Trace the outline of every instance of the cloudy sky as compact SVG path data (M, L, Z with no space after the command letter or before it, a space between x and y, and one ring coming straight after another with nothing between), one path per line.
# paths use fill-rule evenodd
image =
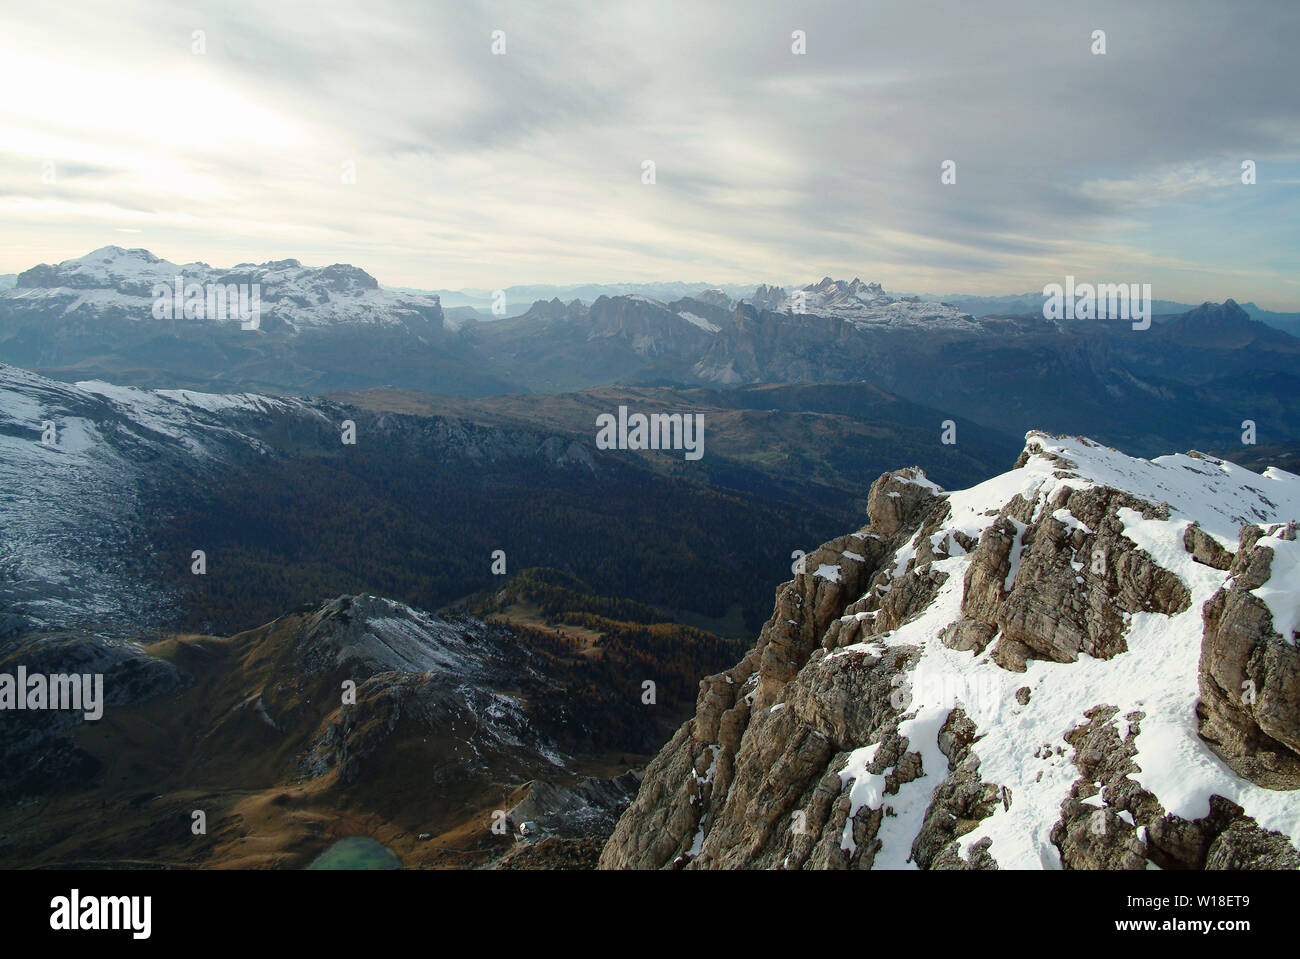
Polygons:
M353 262L392 286L493 289L517 284L638 281L805 282L826 275L880 280L891 291L1021 293L1073 274L1082 280L1151 282L1155 298L1254 300L1266 308L1300 311L1300 99L1293 66L1300 43L1300 3L1177 1L829 2L450 2L173 3L118 1L8 4L0 12L0 274L81 255L103 245L142 246L168 259L221 265L293 257L310 264ZM956 162L956 184L940 183L944 160ZM1257 184L1241 183L1245 159L1256 162ZM1106 55L1093 54L1093 30L1105 30ZM793 31L805 32L806 54L793 53ZM493 31L504 31L505 55L493 54ZM644 161L655 163L655 184L643 184Z

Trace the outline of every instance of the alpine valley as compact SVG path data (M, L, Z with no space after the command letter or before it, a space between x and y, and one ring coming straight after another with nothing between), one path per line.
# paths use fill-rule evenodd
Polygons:
M47 709L0 710L0 867L329 868L366 838L384 863L411 868L1300 869L1300 342L1249 303L1157 304L1148 330L1107 318L1050 320L1029 300L890 295L878 283L824 279L799 288L590 287L590 297L539 299L498 318L421 291L389 289L357 266L173 264L140 249L106 248L0 282L0 675L102 675L103 718ZM625 411L693 418L692 450L610 447L597 429ZM183 285L256 288L259 320L153 308Z

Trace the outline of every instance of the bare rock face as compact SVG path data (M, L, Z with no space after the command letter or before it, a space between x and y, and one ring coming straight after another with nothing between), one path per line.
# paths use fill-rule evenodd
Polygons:
M1230 579L1203 608L1204 630L1199 675L1201 699L1197 709L1202 738L1240 775L1266 788L1293 789L1300 787L1300 652L1293 636L1283 638L1275 628L1269 606L1252 591L1273 582L1274 544L1295 542L1296 523L1269 530L1254 525L1243 527L1238 550L1230 569Z
M1140 772L1136 747L1144 714L1132 711L1121 718L1113 707L1100 706L1088 712L1085 722L1068 732L1064 739L1074 747L1073 761L1080 774L1062 803L1060 817L1052 828L1051 839L1059 850L1063 867L1071 869L1144 870L1150 862L1166 870L1194 870L1212 868L1283 868L1263 865L1265 861L1284 863L1287 855L1300 856L1283 836L1263 830L1240 806L1220 796L1211 796L1206 816L1191 820L1167 812L1157 797L1133 778ZM1221 850L1217 861L1210 858L1217 844ZM1118 724L1122 721L1126 731L1121 735Z
M926 480L923 472L916 467L883 474L869 489L867 509L873 532L882 537L894 536L910 525L914 528L916 519L926 511L935 501L938 487Z
M894 710L889 707L896 667L857 655L826 659L821 643L847 606L862 594L910 529L941 502L936 489L918 469L884 475L872 485L868 500L870 527L832 541L805 557L802 571L778 590L773 616L763 627L757 644L735 668L702 680L695 718L684 724L648 768L639 794L616 828L601 857L601 868L656 868L668 865L741 865L757 859L772 865L779 843L819 834L827 818L837 814L829 802L841 792L838 775L819 794L816 788L833 756L865 741ZM798 685L799 701L784 703L778 698L813 657L821 665L807 685ZM865 696L859 674L875 669ZM827 848L817 853L825 863L837 857ZM846 809L838 810L842 830ZM814 855L810 843L801 855ZM795 804L807 792L807 803Z
M1012 671L1024 671L1027 659L1073 662L1082 654L1106 660L1124 651L1124 613L1151 611L1171 614L1186 609L1191 598L1185 586L1124 537L1117 511L1128 507L1151 517L1163 511L1118 490L1092 488L1080 490L1063 489L1033 525L1022 520L1027 504L1018 498L1009 503L998 520L984 531L966 575L962 619L950 627L944 642L952 648L982 651L996 633L1002 635L993 653L998 664Z
M1184 547L1196 561L1220 570L1229 570L1235 556L1196 523L1192 523L1187 529L1184 535Z
M1011 801L1008 792L991 783L983 782L979 774L980 760L971 747L979 735L975 725L959 707L950 713L938 735L939 749L948 761L948 775L935 790L921 827L912 846L912 858L922 868L961 869L998 867L987 851L976 846L971 860L963 860L956 852L953 841L968 832L991 813L997 804Z
M1129 780L1127 776L1139 770L1133 760L1135 752L1133 741L1139 731L1140 714L1130 714L1127 734L1121 739L1114 721L1115 708L1099 707L1089 712L1088 721L1066 735L1065 740L1075 747L1074 763L1081 773L1061 805L1061 815L1051 831L1051 840L1060 851L1063 865L1068 869L1145 869L1149 853L1138 832L1138 825L1164 813L1149 795Z
M1147 860L1144 846L1138 837L1136 829L1109 807L1093 807L1069 798L1063 806L1062 818L1052 832L1052 840L1061 850L1063 861L1072 869L1139 870L1145 869Z
M1279 832L1262 830L1248 818L1243 817L1233 822L1214 841L1208 853L1205 868L1216 870L1258 869L1273 870L1284 869L1293 870L1300 869L1300 853Z
M1008 516L999 516L982 534L965 577L962 609L963 617L947 628L943 637L946 646L959 650L973 650L981 654L998 631L997 615L1009 591L1009 583L1013 580L1011 555L1013 548L1017 546L1024 526Z
M1295 838L1259 824L1286 825L1285 805L1247 809L1264 792L1235 778L1220 787L1243 806L1209 789L1168 808L1143 746L1143 725L1157 728L1144 747L1159 750L1176 727L1190 750L1211 746L1240 776L1269 789L1300 788L1300 663L1294 638L1278 635L1269 610L1288 597L1300 603L1300 583L1278 585L1272 556L1295 526L1244 526L1235 555L1224 545L1245 520L1279 513L1257 476L1203 456L1172 457L1174 463L1136 461L1088 441L1032 433L1017 467L1026 473L989 482L998 500L943 493L915 469L885 474L869 490L867 527L823 545L777 593L774 614L740 664L702 681L696 711L654 760L601 855L600 868L947 869L1043 868L1110 869L1300 868ZM1124 675L1124 655L1142 663L1142 682ZM1083 475L1077 460L1086 460L1114 486ZM1194 681L1196 645L1201 644L1199 712ZM1189 501L1207 517L1205 526L1186 515ZM1071 709L1060 710L1061 684L1069 690ZM1071 684L1070 671L1102 679ZM1253 683L1254 699L1241 701L1242 683ZM956 690L922 688L936 677ZM1203 744L1188 728L1198 714ZM1212 756L1202 763L1232 778Z

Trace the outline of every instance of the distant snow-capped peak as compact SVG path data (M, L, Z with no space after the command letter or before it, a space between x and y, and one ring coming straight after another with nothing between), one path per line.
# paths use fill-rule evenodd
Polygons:
M927 302L915 296L893 297L883 289L879 282L867 283L856 277L850 282L827 277L790 292L780 287L759 286L748 300L760 309L804 315L836 317L861 328L926 326L924 327L977 328L981 325L969 314L943 303Z
M383 326L414 325L446 328L438 295L400 292L380 288L378 280L360 268L341 263L319 268L303 266L296 258L258 264L242 263L228 269L214 268L203 262L176 264L158 257L147 250L107 246L81 257L50 265L42 264L19 275L15 289L0 292L0 297L21 302L26 307L61 308L62 312L108 313L131 321L153 319L151 307L164 288L174 289L177 283L205 287L210 285L257 284L263 311L291 331L348 324ZM211 322L238 322L224 317L214 317Z
M969 314L945 303L924 301L915 296L894 297L884 290L879 282L865 282L856 277L850 281L837 280L827 276L817 282L789 291L782 287L762 284L740 302L748 302L760 310L804 316L836 317L863 329L878 328L941 327L953 329L978 329L981 325Z

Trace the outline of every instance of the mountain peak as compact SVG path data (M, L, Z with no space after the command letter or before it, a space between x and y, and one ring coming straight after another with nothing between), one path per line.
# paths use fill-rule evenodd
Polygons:
M750 300L757 309L775 312L839 318L860 328L904 328L921 327L977 330L981 325L968 314L944 303L924 302L916 297L892 297L877 280L866 284L858 277L845 281L826 276L816 283L806 285L788 296L783 288L758 287Z
M601 868L1150 869L1297 867L1294 789L1300 786L1300 727L1289 677L1299 662L1294 570L1300 562L1295 515L1300 508L1300 477L1275 471L1263 476L1199 453L1140 460L1084 438L1030 431L1018 468L962 491L941 493L912 469L885 473L869 489L866 525L810 552L777 594L775 608L753 648L733 668L702 680L696 715L650 764L642 789L601 854ZM1243 674L1262 693L1241 698Z
M1257 350L1262 347L1285 354L1300 353L1300 343L1286 331L1277 329L1253 318L1231 298L1220 304L1207 302L1183 314L1171 317L1158 327L1160 337L1181 347L1203 350Z
M241 285L256 288L261 313L271 322L260 324L263 330L277 325L290 329L358 324L381 326L412 325L421 336L445 325L438 296L382 290L376 278L350 263L306 268L298 259L288 258L259 264L242 263L230 268L214 268L203 262L175 264L139 247L129 249L109 245L54 265L42 264L19 275L14 290L0 294L22 296L25 308L37 307L59 314L83 310L111 317L113 321L142 322L152 319L155 299L176 286L178 276L184 284L202 287ZM239 319L226 316L192 320L239 325Z
M157 263L162 262L160 258L143 248L125 248L115 245L108 245L97 249L86 255L75 260L64 262L106 262L122 258L137 259L147 263Z

